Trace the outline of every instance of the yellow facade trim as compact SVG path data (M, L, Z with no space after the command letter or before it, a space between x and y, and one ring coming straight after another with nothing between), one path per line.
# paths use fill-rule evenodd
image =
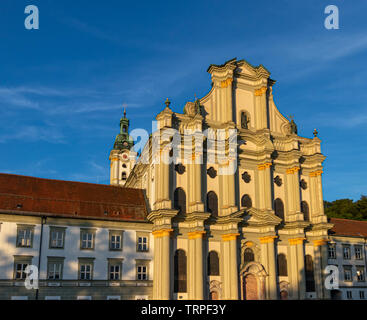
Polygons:
M258 170L264 170L271 167L272 165L272 163L268 162L270 163L266 163L259 165L258 166Z
M288 239L288 240L291 246L292 245L303 244L303 241L307 239L305 238L294 238L292 239Z
M204 231L196 231L192 232L189 232L188 234L188 238L191 239L203 238L204 234L206 234L206 232Z
M160 229L162 230L157 230L152 232L152 235L156 238L168 236L170 236L170 235L173 230L174 229Z
M321 176L323 172L323 170L318 170L313 172L312 172L308 175L311 177Z
M222 239L223 241L227 241L236 240L237 238L237 236L241 235L238 233L229 233L231 234L226 234L222 235Z
M251 241L247 241L249 242L246 242L246 246L249 247L253 247L254 245L255 244Z
M287 169L286 172L288 174L293 174L299 171L301 169L298 167L292 167L294 168Z
M118 158L112 158L111 161L118 161L120 159Z
M231 85L233 80L230 78L227 79L223 81L221 81L221 86L222 88L226 88Z
M325 245L329 242L328 241L327 239L320 239L318 240L314 240L313 242L315 247L316 246L320 246Z
M273 240L277 238L277 236L264 236L266 237L262 237L259 239L261 244L266 243L272 243L275 241Z
M265 87L259 88L261 89L256 89L254 92L255 96L262 96L265 92L266 94L267 88L268 87L263 86Z

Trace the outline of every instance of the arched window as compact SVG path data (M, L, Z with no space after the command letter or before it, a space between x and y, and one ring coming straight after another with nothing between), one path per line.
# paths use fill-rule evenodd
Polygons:
M278 254L277 260L278 266L278 272L279 276L288 276L287 265L287 259L285 255L286 254Z
M244 252L244 263L245 265L250 262L253 262L255 259L254 253L252 249L248 248L246 248Z
M122 164L122 168L126 168L127 167L126 164Z
M185 214L186 212L186 196L185 191L181 188L177 188L174 193L174 208L178 210L179 210L179 214Z
M246 194L242 196L241 201L241 206L247 208L251 208L252 206L252 202L251 197L247 194Z
M174 292L187 292L187 260L185 251L181 249L179 249L175 251L174 260Z
M211 213L213 217L218 217L218 198L215 192L211 191L207 194L207 211Z
M126 133L127 131L127 126L124 125L123 128L123 132Z
M313 259L311 255L306 255L305 258L305 267L306 285L306 292L313 292L315 291L315 287L314 272Z
M208 255L208 275L215 276L219 276L219 260L218 253L215 251L210 251Z
M310 221L309 208L308 203L306 201L302 201L301 204L301 212L303 213L304 217L304 221Z
M127 181L127 176L126 172L122 172L121 179L125 181L126 179Z
M277 216L283 220L284 220L284 205L282 200L278 198L274 200L274 209L276 216Z

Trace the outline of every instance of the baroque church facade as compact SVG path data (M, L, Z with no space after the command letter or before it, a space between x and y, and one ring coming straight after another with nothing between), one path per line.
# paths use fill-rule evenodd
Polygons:
M296 122L287 120L278 110L273 99L274 80L262 65L255 67L243 60L232 59L221 65L211 65L208 69L213 84L207 95L193 102L187 102L182 113L172 111L168 98L163 109L156 117L157 125L138 157L130 133L126 111L120 121L120 129L110 153L110 185L45 179L0 173L0 299L25 300L65 300L190 299L194 300L221 299L245 300L264 299L365 299L367 292L365 273L367 252L367 222L327 218L323 210L322 177L324 159L316 129L312 138L298 136ZM328 266L337 266L334 280L340 287L327 290L328 274L323 271Z
M221 65L211 65L207 71L211 74L212 88L205 97L186 104L183 113L174 113L167 98L165 109L157 115L157 130L153 132L135 164L135 155L130 152L131 142L128 138L128 121L125 115L121 122L121 133L117 136L114 148L111 152L111 184L145 190L149 209L148 219L153 225L152 233L154 237L154 270L153 299L280 299L330 298L330 292L323 287L324 269L328 263L327 248L328 230L332 227L324 213L322 189L323 155L320 148L320 141L315 130L313 139L297 136L297 127L293 120L289 121L278 111L273 98L273 86L276 82L271 79L269 71L261 65L255 67L243 60L232 59ZM231 130L236 132L235 140L230 137ZM234 155L229 152L230 148L235 149ZM221 151L214 147L221 145Z

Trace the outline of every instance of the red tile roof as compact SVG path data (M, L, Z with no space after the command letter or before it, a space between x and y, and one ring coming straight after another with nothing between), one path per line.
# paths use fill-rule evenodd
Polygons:
M344 219L334 218L330 218L330 223L334 224L334 226L330 231L330 235L348 236L361 237L367 237L367 221L361 221Z
M107 185L46 179L8 174L0 174L0 212L7 212L14 213L18 212L41 215L42 214L53 216L62 216L78 218L94 218L108 220L146 221L147 210L143 190Z

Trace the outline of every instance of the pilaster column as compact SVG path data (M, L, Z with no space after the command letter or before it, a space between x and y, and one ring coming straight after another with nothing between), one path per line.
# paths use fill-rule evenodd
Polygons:
M291 258L292 273L291 277L292 287L292 293L294 299L298 296L299 299L305 299L306 295L305 275L304 254L304 242L305 238L302 237L298 238L288 239L289 241L291 252L290 258Z
M233 171L231 169L234 164L234 160L230 160L226 163L220 165L220 171L222 171L222 174L219 174L221 201L221 215L228 215L236 211L237 211L235 200L235 175L230 173Z
M258 165L258 175L259 205L259 209L266 209L270 210L272 209L271 188L271 174L270 172L272 164L271 162L269 162L262 164Z
M286 186L287 198L287 209L286 220L291 221L296 219L292 219L292 215L293 215L300 212L300 199L299 180L298 171L301 169L298 167L292 167L294 168L287 169L286 172L286 181L287 179L285 186Z
M312 220L316 217L323 214L324 213L323 204L322 188L321 179L322 170L319 170L309 173L310 179L309 178L310 184L310 190L311 212L311 220Z
M238 300L238 282L239 274L238 270L237 253L237 236L239 236L239 233L231 233L222 235L222 245L223 273L223 299L230 300Z
M196 300L204 300L204 281L203 258L203 237L206 232L204 231L196 231L188 233L189 243L189 255L188 268L189 272L188 276L189 282L189 290L188 288L189 295L189 299Z
M263 129L268 127L267 120L266 96L267 87L263 87L254 91L255 99L255 106L258 111L256 115L256 120L257 128L258 130Z
M155 246L157 245L158 248L155 247L154 256L154 274L156 277L158 273L158 278L153 279L153 289L154 299L165 300L170 300L171 296L170 292L171 286L170 282L171 266L170 234L174 230L170 229L161 229L152 232L155 240Z
M276 261L275 253L274 240L278 236L268 236L260 238L261 250L262 263L265 267L268 274L266 281L266 285L267 299L277 300L278 295L277 284Z
M314 258L315 271L314 275L315 275L316 290L318 299L330 299L330 292L326 289L324 285L325 277L324 270L328 263L327 260L328 259L327 252L327 239L321 239L313 241L314 247L314 254L315 260Z

